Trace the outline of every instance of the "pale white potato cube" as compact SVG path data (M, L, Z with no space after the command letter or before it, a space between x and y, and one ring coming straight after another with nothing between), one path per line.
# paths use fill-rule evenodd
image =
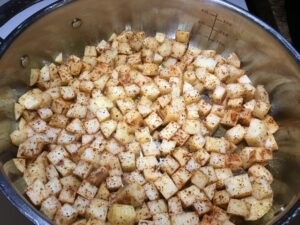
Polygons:
M84 198L80 196L78 196L75 201L73 205L73 207L75 207L79 215L85 215L86 210L90 203L90 201L89 200Z
M173 158L169 155L166 157L161 159L160 166L160 167L162 171L168 173L166 174L172 175L180 166L178 162Z
M161 118L159 117L157 113L153 112L144 120L146 124L150 129L152 131L159 127L159 126L163 124L163 122Z
M85 133L85 129L83 124L81 120L76 118L74 119L67 125L66 130L69 132L79 134L83 134Z
M218 103L218 104L222 103L226 95L226 89L222 86L217 86L214 90L211 96L211 98L214 103Z
M84 56L88 56L93 57L97 56L97 54L96 47L94 46L86 46L84 52Z
M52 220L57 211L61 206L61 204L58 199L54 196L50 196L50 197L43 201L41 205L40 211L50 219Z
M46 188L42 181L38 179L37 179L27 188L26 193L26 194L29 198L32 203L37 206L41 204L43 200L47 198L49 195L49 193Z
M200 134L197 134L192 136L188 139L187 144L188 146L190 151L196 151L201 150L204 146L206 141L204 137Z
M205 119L205 122L204 123L207 128L210 132L213 132L217 130L219 126L221 119L220 117L214 114L210 113Z
M246 202L246 204L249 210L249 214L245 218L245 220L249 221L253 221L257 220L261 218L272 208L273 202L273 198L269 198L261 200L257 200L253 197L252 196L250 197L242 199Z
M160 146L160 150L162 154L163 155L167 155L169 154L175 149L176 145L176 141L168 140L163 139L161 144Z
M176 196L172 197L168 200L168 210L169 214L178 214L183 212L182 204L180 199Z
M229 214L238 216L247 217L249 213L249 211L247 207L245 202L243 200L235 199L230 199L229 204L228 202L227 213Z
M191 90L190 90L184 93L184 99L186 104L189 104L199 102L200 98L200 92L198 90L194 89L193 89Z
M66 116L70 118L81 118L79 119L85 118L85 117L87 113L87 107L80 104L72 104L67 112Z
M50 179L45 185L46 188L49 193L53 195L57 195L59 192L60 194L60 192L62 188L62 186L60 182L57 177Z
M217 179L214 168L210 166L204 166L206 167L202 167L201 166L200 171L203 173L208 177L208 181L209 185L211 183L213 183L217 181Z
M191 135L202 134L202 126L204 125L202 125L200 120L193 120L187 119L186 121L185 119L184 125L183 123L182 129L186 132Z
M167 211L167 205L165 200L163 199L159 199L157 200L149 201L148 200L147 205L151 214L154 215L161 213L166 213Z
M95 198L91 200L89 205L88 206L86 210L86 215L92 218L95 218L104 221L106 220L108 211L109 205L108 201L100 199Z
M72 134L67 132L68 131L62 130L59 134L57 138L57 144L61 145L70 144L76 140L76 136Z
M29 110L34 110L38 109L42 102L42 91L38 89L33 89L31 90L30 90L20 97L18 101L25 108Z
M118 155L121 165L123 171L126 172L130 172L134 170L135 170L136 166L135 158L135 154L132 152L120 152Z
M145 178L148 182L153 182L155 181L163 175L158 169L150 168L146 169L143 172L143 174Z
M75 98L76 96L76 94L72 87L68 86L62 86L64 87L60 87L60 92L63 99L67 100L71 100Z
M245 139L247 142L249 146L259 147L259 146L263 147L265 143L265 141L267 137L267 128L264 122L258 119L253 118L250 122L249 128L247 130L245 135Z
M101 122L100 127L100 128L103 134L106 138L110 137L115 130L116 130L117 126L117 122L114 120L108 120Z
M112 101L113 101L124 98L126 95L124 88L121 86L111 86L107 88L107 94L106 96Z
M150 100L154 100L159 96L160 92L160 91L156 84L151 82L146 84L145 84L141 87L141 91L142 95L143 95L150 99Z
M172 89L171 90L171 86L169 82L164 79L162 79L157 76L157 77L154 78L154 82L155 82L161 94L166 94L170 93Z
M206 200L207 198L203 192L201 192L199 188L194 185L191 185L191 186L182 190L178 192L178 196L182 202L183 203L183 207L187 207L191 206L194 202L199 201Z
M184 54L186 50L187 46L186 44L175 41L174 43L173 41L172 51L171 56L175 58L181 58Z
M273 195L273 191L272 189L269 181L263 178L256 178L252 183L252 190L253 188L252 196L259 200L272 197Z
M73 170L75 169L76 165L73 161L68 158L64 158L58 162L55 166L57 170L62 176L66 176L72 173Z
M125 204L129 204L134 206L135 207L142 206L146 198L146 194L143 187L139 184L135 182L134 182L127 185L123 188L119 190L116 194L115 201L119 203Z
M112 176L110 178L109 176L106 180L106 183L108 190L113 191L117 190L123 185L121 176Z
M215 168L224 168L226 165L226 156L227 155L223 154L217 152L213 152L210 154L209 165Z
M202 166L207 165L205 164L209 161L210 155L208 152L202 149L198 150L198 151L194 153L193 158Z
M161 213L153 215L153 219L154 225L160 225L162 224L167 225L171 225L170 219L168 213Z
M86 121L84 124L85 129L88 134L93 134L99 131L100 127L100 125L99 121L95 118L96 119L91 119Z
M214 70L217 64L217 61L212 58L206 57L202 55L198 55L200 56L197 56L193 64L197 67L205 68L210 72L214 72Z
M174 182L178 189L180 189L188 182L192 175L190 172L183 167L179 168L172 176L172 178Z
M201 166L193 157L191 158L190 159L185 166L188 171L192 172L199 169Z
M125 99L120 99L116 101L118 107L124 116L127 113L131 110L136 108L136 105L134 101L132 100L134 99L128 98L123 98Z
M158 48L157 50L161 56L166 57L170 56L172 52L172 45L171 41L167 40L165 40Z
M233 176L233 174L230 168L218 168L220 169L215 169L215 173L217 178L217 188L223 188L224 186L224 180L226 180L228 178Z
M172 215L171 216L171 224L174 225L185 225L189 224L190 225L198 225L199 223L199 216L194 212L183 212L183 213Z
M207 136L206 139L205 145L205 149L209 152L217 152L225 154L229 149L230 146L228 141L222 137L223 138L216 138Z
M242 174L244 175L240 175L227 178L224 182L227 192L229 193L231 197L244 197L250 195L252 192L252 186L249 178L247 174Z
M207 176L208 175L206 175L202 172L198 170L194 172L191 178L191 183L197 186L198 188L203 189L207 184L209 180Z
M239 124L234 127L226 131L225 136L226 139L231 142L235 144L237 144L242 141L246 132L244 128Z
M164 95L160 96L157 100L161 107L163 108L167 106L171 101L172 100L172 96L169 94Z
M270 183L274 182L273 181L273 177L270 171L262 165L258 164L255 164L248 169L248 173L250 178L250 180L252 176L255 180L257 178L262 178L267 180Z
M74 174L75 175L81 178L82 179L88 178L87 177L91 171L92 169L92 165L89 163L82 160L80 160L76 166L73 172Z
M163 175L163 176L157 179L154 183L157 188L164 197L166 199L168 199L174 195L177 191L178 190L176 186L170 177L166 174Z
M279 150L278 149L278 145L275 138L272 134L269 134L266 139L265 144L265 148L269 149L273 151Z
M157 200L159 197L159 192L156 187L153 183L145 183L147 184L143 185L144 190L147 197L150 201L155 200Z
M142 157L139 157L136 161L136 165L138 170L142 171L146 169L156 168L159 164L155 156L146 156Z
M14 131L10 134L10 137L11 141L14 145L18 146L24 142L26 141L27 137L26 133L24 131L16 130Z
M199 113L201 116L205 116L208 115L212 107L211 104L210 104L203 99L201 99L198 104L199 106Z
M147 76L154 76L158 75L158 68L159 68L157 64L153 63L144 63L143 65L143 69L142 73Z
M147 219L151 219L152 216L149 210L147 205L146 204L145 202L141 207L136 208L136 220L139 221Z
M231 98L233 99L229 99L227 103L227 108L232 109L237 111L241 111L243 106L243 100L244 102L243 98Z
M201 201L197 201L193 203L193 206L199 216L203 215L211 211L212 207L212 203L208 200L205 200ZM202 225L202 223L200 224Z
M209 200L212 200L215 194L216 188L216 183L212 183L214 184L211 184L205 187L203 190L205 194Z
M230 98L237 98L242 97L245 92L245 89L243 85L238 83L233 83L231 84L227 84L226 89L227 97Z
M143 127L145 128L141 128L135 131L135 137L138 142L142 144L148 142L149 142L153 139L152 138L150 134L150 131L148 127Z
M38 113L41 118L42 119L46 121L52 117L53 113L51 109L49 108L42 108L38 110Z
M159 147L158 146L156 142L154 141L149 141L151 142L146 142L142 144L141 143L142 150L145 156L156 156L160 155Z
M74 207L69 204L65 203L62 207L58 208L58 209L55 215L53 223L54 222L56 224L70 224L76 220L77 216L77 211Z
M15 103L14 106L14 111L15 119L18 120L21 116L23 112L25 109L26 108L22 105L18 103Z
M60 202L65 203L73 204L75 200L76 196L76 187L72 186L64 186L61 191L59 195L59 198L58 198Z
M33 86L38 82L40 74L40 70L38 69L33 69L32 67L30 74L30 81L29 85L32 86Z

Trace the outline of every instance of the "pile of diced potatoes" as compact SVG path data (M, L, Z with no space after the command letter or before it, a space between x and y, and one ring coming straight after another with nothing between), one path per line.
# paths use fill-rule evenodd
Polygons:
M17 157L13 160L28 186L25 195L42 213L57 225L200 225L233 225L232 217L238 216L250 221L261 219L272 207L273 192L271 186L273 178L266 166L272 160L274 151L279 150L273 134L280 128L268 113L271 106L267 92L263 85L254 86L250 78L241 67L240 59L234 52L225 57L212 50L201 50L189 45L190 32L176 31L175 40L159 32L153 37L146 37L144 32L125 31L119 35L113 34L108 41L103 40L96 46L86 46L83 58L58 54L53 63L31 70L30 81L31 89L19 98L15 106L15 116L19 123L18 128L10 136L13 144L18 146Z

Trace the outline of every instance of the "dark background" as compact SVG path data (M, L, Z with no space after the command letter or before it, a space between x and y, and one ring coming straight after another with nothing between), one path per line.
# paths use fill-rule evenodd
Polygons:
M247 6L250 12L263 20L269 24L285 36L294 46L300 52L300 36L299 38L300 30L299 25L300 27L299 7L297 7L300 1L294 0L246 0ZM3 195L4 194L0 193L0 225L33 225L24 216L13 207ZM0 19L9 19L9 15L2 11L0 6ZM290 225L300 225L300 216L293 221ZM32 1L24 0L23 4L25 3L29 5L37 1ZM12 8L13 14L17 14L18 10L16 8ZM242 0L233 0L233 2L237 2ZM5 2L8 0L4 0ZM17 1L20 3L21 1Z

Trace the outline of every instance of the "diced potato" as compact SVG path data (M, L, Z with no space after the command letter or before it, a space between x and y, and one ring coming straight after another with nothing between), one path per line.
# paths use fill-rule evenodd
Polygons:
M106 180L106 183L108 190L113 191L117 190L123 185L122 180L120 176L110 176L112 177L108 177Z
M252 196L259 200L272 197L273 196L273 192L269 181L263 178L256 178L252 183L252 190L253 188Z
M78 118L74 119L67 125L66 129L67 131L72 133L83 134L85 133L85 129L83 124L80 119L76 119Z
M218 206L222 207L226 206L229 202L230 201L230 197L229 193L225 190L220 190L222 191L216 191L213 198L213 203Z
M154 168L158 166L158 162L155 156L143 156L145 157L140 157L136 160L137 168L137 169L141 171L147 169Z
M202 134L201 130L202 128L201 121L199 120L185 120L184 125L183 123L182 129L187 133L191 135Z
M152 131L159 127L163 122L161 118L159 117L157 113L154 112L152 113L144 120L147 125L150 129Z
M93 199L92 199L86 210L86 215L92 218L95 218L100 220L105 221L107 217L109 218L109 214L108 216L107 214L109 206L108 201L100 199L95 198Z
M226 131L225 136L226 139L231 142L235 144L237 144L242 141L246 132L244 128L240 125L239 124L234 127Z
M197 171L196 170L191 178L191 183L195 185L199 188L202 189L206 186L208 182L208 178L205 174L198 170Z
M160 166L162 171L168 173L170 175L172 175L180 166L178 162L173 158L169 155L165 158L161 159L161 161Z
M121 189L117 192L116 201L116 202L124 204L128 204L131 205L135 207L141 206L144 202L146 198L146 195L143 187L139 184L134 182L127 185Z
M264 146L267 135L267 128L263 121L253 118L250 122L249 128L247 130L245 135L245 139L247 142L249 146L260 147L258 146L262 147Z
M201 192L199 188L194 185L191 185L191 186L178 192L178 196L182 202L184 207L188 207L192 205L194 202L198 201L202 201L207 199L207 198L203 192Z
M97 132L98 132L99 128L100 130L100 125L99 121L95 118L96 119L92 119L88 120L84 123L85 129L88 134L93 134Z
M205 68L210 72L214 72L215 66L216 68L217 60L216 62L213 58L209 58L202 55L198 55L200 56L197 56L194 62L194 65L197 67Z
M93 199L93 198L96 194L98 190L99 189L95 186L86 181L83 181L78 190L77 193L83 197L90 200Z
M34 110L38 109L42 102L42 94L41 96L42 91L38 89L33 89L31 90L30 90L20 97L18 101L19 101L19 103L27 109L30 110Z
M199 216L194 212L183 212L183 213L172 215L171 216L171 224L174 225L185 225L189 224L190 225L198 225L199 223Z
M213 102L216 103L220 103L218 104L222 103L225 97L226 93L226 89L222 86L217 86L214 90L211 97Z
M160 55L164 57L166 57L170 55L172 51L172 44L169 40L165 40L158 48L159 49L157 49Z
M205 145L205 149L209 152L217 152L224 153L224 154L228 151L230 146L228 141L222 137L223 138L219 138L209 137L207 135Z
M143 185L144 190L147 197L150 201L155 200L157 200L159 197L159 192L156 187L153 183L145 183L147 184Z
M160 153L159 149L157 145L158 144L153 141L149 141L151 142L148 142L141 144L142 150L145 156L156 156L160 155Z
M197 162L202 166L204 166L208 161L210 157L210 154L206 151L202 149L198 150L198 151L194 153L193 157L196 161Z
M53 195L57 195L62 190L62 186L60 182L57 177L51 179L46 183L45 187L46 186L47 191Z
M208 182L209 184L217 181L217 179L214 168L210 166L204 166L206 167L201 167L200 170L203 174L204 173L208 178Z
M76 196L76 189L73 187L68 186L64 186L61 191L59 195L59 201L63 203L66 203L73 204L75 200Z
M107 219L108 217L108 221L113 225L132 225L135 223L136 215L135 208L134 210L133 206L127 205L117 204L113 204L109 209Z
M218 129L220 121L221 121L221 118L218 116L214 114L210 113L205 119L205 125L209 131L213 133L214 132Z
M266 103L262 101L256 101L256 104L253 111L253 115L258 118L260 119L264 119L264 118L269 111L271 107L272 106L268 103Z
M127 172L131 172L131 171L135 170L136 165L135 162L135 154L132 152L120 152L118 155L121 165L123 171Z
M50 196L50 197L43 201L40 208L41 212L45 215L50 219L52 220L53 219L56 212L61 206L61 204L55 196Z
M257 200L253 197L243 198L249 210L249 214L245 218L245 220L252 221L253 221L257 220L261 218L270 210L272 206L273 200L272 198L268 198L261 200Z
M145 84L141 87L141 93L145 96L151 100L155 100L159 95L160 93L159 89L155 83L150 83L152 82Z
M26 193L30 200L34 205L39 205L41 204L43 200L47 198L49 194L45 186L41 180L37 179L27 188Z
M250 182L250 180L247 174L242 174L244 175L240 175L227 178L224 182L227 192L229 193L231 197L244 197L250 195L252 192L252 186Z
M203 99L201 99L198 104L199 106L199 113L201 116L205 116L208 115L212 107L210 104Z
M116 130L117 126L117 122L114 120L106 120L108 121L104 121L100 124L100 128L102 132L106 138L110 137L115 130Z
M188 149L184 148L181 147L176 149L172 152L172 156L178 161L181 166L183 166L187 163L191 156L191 154L186 150Z
M211 184L207 186L203 189L204 193L205 193L209 200L212 200L215 194L216 188L216 183L212 183L214 184Z
M222 118L220 123L226 126L227 126L231 127L236 126L237 123L239 119L239 113L234 110L225 110L225 112L223 118Z
M273 177L269 170L267 169L263 166L259 164L255 164L248 169L248 173L251 180L251 177L254 177L254 179L259 178L265 179L266 180L270 183L274 182L273 181Z
M267 114L263 120L263 123L264 121L266 128L267 126L268 133L273 134L277 132L279 128L279 126L276 122L272 116L268 115Z
M243 200L235 199L230 199L229 204L228 202L227 213L233 215L239 216L246 217L249 215L249 212L245 202Z
M160 146L160 150L162 154L162 155L166 155L169 154L175 149L176 145L176 141L168 140L163 139L161 144Z
M193 205L194 208L199 216L200 216L207 213L211 211L212 207L212 203L208 200L204 200L202 201L196 201Z
M76 220L77 216L77 211L74 207L69 204L65 203L62 207L58 208L58 209L55 215L54 219L54 223L60 225L64 225L73 223Z
M10 138L12 143L17 146L21 145L22 143L26 141L27 137L26 133L24 131L16 130L14 131L10 134Z
M168 199L174 195L177 191L178 190L171 178L166 174L163 175L163 176L157 179L154 183L157 188L161 193L164 197L166 199Z
M172 178L174 182L178 189L180 189L188 182L192 175L190 172L183 167L179 168L172 176Z
M70 118L85 118L86 114L87 114L87 110L86 106L85 106L78 104L72 104L70 108L67 112L66 116Z
M190 32L178 30L176 32L176 41L183 43L187 43L189 42Z
M161 213L166 213L167 211L167 205L165 201L166 200L160 199L156 200L147 202L147 205L151 214L154 215Z

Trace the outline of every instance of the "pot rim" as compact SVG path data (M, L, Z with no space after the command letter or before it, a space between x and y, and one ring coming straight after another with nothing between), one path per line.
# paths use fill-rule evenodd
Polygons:
M0 169L0 190L6 198L10 201L12 205L28 219L32 222L37 225L50 225L51 223L41 214L37 212L37 210L30 206L23 198L14 188L9 182L1 167ZM245 17L269 33L282 45L287 49L291 56L295 59L298 64L300 63L300 55L297 51L281 34L264 22L258 18L247 11L224 0L210 0L210 1L237 13L240 15ZM49 4L49 5L33 14L25 20L8 35L2 42L0 46L0 60L6 51L13 42L25 29L31 25L36 21L51 12L65 5L75 1L76 0L64 0ZM273 225L287 225L296 217L300 214L300 199L297 195L297 199L294 205L280 218Z

